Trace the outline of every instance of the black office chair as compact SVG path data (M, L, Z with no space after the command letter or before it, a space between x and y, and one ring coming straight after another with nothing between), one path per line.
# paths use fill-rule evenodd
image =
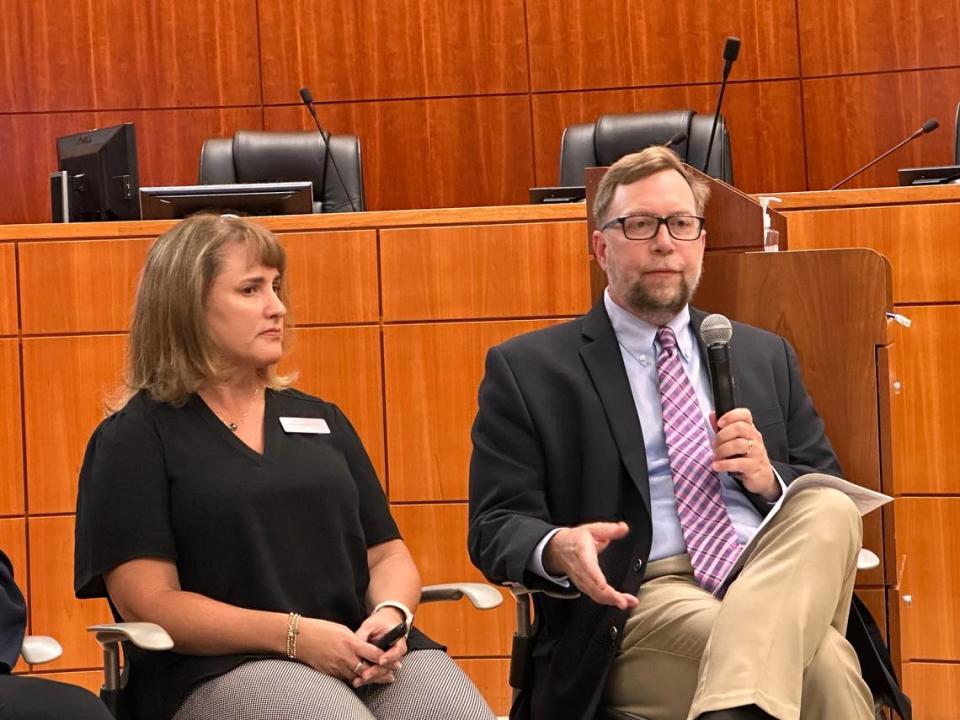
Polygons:
M691 110L675 110L666 112L603 115L594 123L571 125L565 129L562 140L560 159L560 186L584 186L583 171L586 167L608 166L627 154L639 151L649 146L665 144L679 133L686 133L686 138L672 146L684 162L699 169L704 168L713 120L713 115L699 115ZM729 135L725 121L721 115L718 123L707 174L733 185L733 172Z
M955 115L955 158L954 163L960 166L960 103L958 103Z
M329 153L320 132L284 132L238 131L233 138L210 138L205 141L201 151L198 182L202 185L309 180L314 184L313 207L315 213L361 211L365 209L362 166L359 138L352 135L330 135Z

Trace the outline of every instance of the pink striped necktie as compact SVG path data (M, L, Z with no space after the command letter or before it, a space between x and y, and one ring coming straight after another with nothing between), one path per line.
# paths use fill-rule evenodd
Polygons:
M656 336L661 348L657 363L665 438L677 505L677 512L696 580L705 589L714 594L739 555L741 548L722 496L720 478L711 468L713 453L702 413L693 388L681 364L676 337L672 329L664 326L658 329Z

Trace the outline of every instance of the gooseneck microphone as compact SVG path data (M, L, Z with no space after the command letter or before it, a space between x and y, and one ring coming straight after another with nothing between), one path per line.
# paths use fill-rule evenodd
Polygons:
M733 332L732 325L728 318L720 314L710 314L702 321L699 331L700 337L706 347L716 416L718 419L737 406L736 397L736 388L729 345Z
M723 52L724 66L721 85L709 140L706 157L703 168L703 173L708 174L709 161L711 157L715 135L720 117L722 104L726 86L733 64L737 59L739 54L741 43L740 37L731 36L726 39Z
M865 171L903 146L924 134L930 133L938 128L940 124L937 118L930 118L925 121L921 127L916 130L909 136L899 143L829 188L829 190L833 190L837 189L852 179Z
M665 148L674 148L687 140L688 136L687 132L684 130L680 130L670 137L670 138L664 145Z
M319 133L324 141L325 147L324 165L321 178L324 194L326 189L326 179L328 163L332 163L337 178L352 211L358 211L344 181L330 147L330 133L323 128L318 119L312 94L308 87L301 87L298 94L311 116ZM326 206L323 211L326 212Z

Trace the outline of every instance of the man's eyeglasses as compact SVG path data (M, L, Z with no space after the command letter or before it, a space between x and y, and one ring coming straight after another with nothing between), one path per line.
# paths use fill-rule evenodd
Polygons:
M659 231L661 224L666 225L669 234L673 239L683 241L692 241L699 238L704 224L704 218L699 216L680 214L665 217L647 214L634 214L615 218L606 223L600 230L604 231L619 223L625 237L630 240L643 241L653 239Z

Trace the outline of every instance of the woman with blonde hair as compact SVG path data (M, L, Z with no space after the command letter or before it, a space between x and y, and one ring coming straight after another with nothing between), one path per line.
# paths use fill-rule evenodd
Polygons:
M288 338L286 255L275 237L264 228L234 216L202 214L183 221L161 236L151 248L140 281L130 335L126 401L93 432L81 471L77 513L75 587L78 597L107 597L122 620L158 622L172 635L176 649L164 653L130 651L130 686L137 717L147 720L299 718L492 720L492 713L468 679L439 646L415 629L384 651L374 644L402 621L409 628L419 597L420 577L394 522L373 467L353 427L337 406L293 389L275 370Z

